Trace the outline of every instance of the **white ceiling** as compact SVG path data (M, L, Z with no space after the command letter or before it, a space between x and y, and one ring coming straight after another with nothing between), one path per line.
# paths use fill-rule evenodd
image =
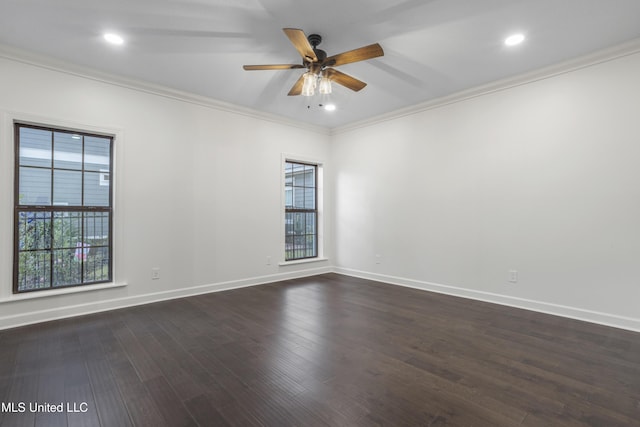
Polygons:
M334 128L564 61L640 37L640 0L201 0L0 0L0 43L105 72L142 80L323 127ZM368 83L367 87L357 93L335 85L329 100L319 97L288 97L287 92L304 70L268 71L243 71L242 64L300 63L300 57L282 31L283 27L301 28L306 34L317 33L324 37L320 48L331 55L377 42L383 47L386 56L368 61L341 66L340 70ZM101 37L104 31L119 32L127 41L122 47L107 45ZM516 49L503 46L504 38L514 32L523 32L528 39ZM327 112L316 106L329 101L337 105L337 111Z

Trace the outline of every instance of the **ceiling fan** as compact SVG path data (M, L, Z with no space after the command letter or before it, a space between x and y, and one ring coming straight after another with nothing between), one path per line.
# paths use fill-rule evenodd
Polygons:
M301 29L285 28L283 30L302 57L302 64L243 65L244 70L268 70L307 69L305 73L298 79L289 92L289 96L301 95L310 96L314 94L316 87L321 94L331 93L331 81L355 91L359 91L365 87L366 83L337 70L333 67L379 57L384 55L382 47L377 43L328 57L325 51L317 48L323 39L320 35L312 34L307 37Z

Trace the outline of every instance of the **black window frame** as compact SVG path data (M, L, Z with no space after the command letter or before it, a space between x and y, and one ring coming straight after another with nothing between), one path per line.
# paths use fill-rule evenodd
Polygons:
M284 167L285 180L284 187L286 193L286 185L287 164L298 165L306 167L313 167L314 173L313 187L306 186L306 182L302 187L298 186L291 186L292 188L296 187L305 189L314 188L314 197L313 195L314 204L313 208L297 208L287 205L285 196L285 247L284 256L286 262L317 258L319 257L318 218L319 220L318 205L318 178L319 166L318 164L290 159L286 159ZM314 214L314 222L313 227L314 233L306 233L297 235L298 237L305 236L313 236L312 255L307 255L307 250L310 248L305 244L303 251L304 255L296 254L295 241L296 233L289 233L289 229L287 223L289 215L297 213L310 214ZM287 249L288 243L287 239L291 236L294 240L292 249ZM294 197L292 192L292 203Z
M13 264L13 293L18 294L75 287L81 287L112 282L114 277L113 266L113 190L112 179L114 171L114 153L115 135L101 134L80 130L73 130L52 126L27 123L16 121L14 125L14 215ZM51 132L51 166L27 166L35 169L50 170L51 174L50 191L51 196L49 204L20 204L20 172L21 168L20 157L20 132L22 128L41 130ZM54 172L69 170L63 167L55 167L55 136L60 133L81 137L82 141L81 170L73 169L82 173L80 196L81 204L74 206L62 206L54 204ZM109 175L108 206L85 204L85 173L97 173L92 170L85 170L85 137L93 137L109 140L109 160L108 171L102 172ZM20 289L19 274L20 253L30 251L48 252L49 256L49 269L48 286L29 289ZM28 250L21 250L20 233L21 219L28 218L28 213L34 213L43 217L49 215L50 223L47 232L50 233L48 247ZM79 283L54 284L54 251L66 250L70 251L74 249L79 252L80 264ZM69 215L73 213L79 214L80 234L82 242L81 247L55 247L54 227L56 215ZM89 221L93 214L94 226L96 218L102 219L99 214L107 214L107 245L88 246L85 241L85 221ZM91 250L106 250L106 263L104 255L101 262L107 269L107 275L101 274L99 279L90 280L86 280L85 271L86 259Z

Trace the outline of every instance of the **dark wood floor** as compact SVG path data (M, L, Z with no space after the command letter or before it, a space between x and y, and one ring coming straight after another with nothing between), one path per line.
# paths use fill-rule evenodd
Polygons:
M25 327L0 332L0 401L5 404L0 417L1 427L34 426L373 426L640 426L640 334L526 311L330 274L316 277L211 294ZM29 407L33 403L58 405L63 402L88 412L32 413ZM25 402L25 412L10 413L6 404Z

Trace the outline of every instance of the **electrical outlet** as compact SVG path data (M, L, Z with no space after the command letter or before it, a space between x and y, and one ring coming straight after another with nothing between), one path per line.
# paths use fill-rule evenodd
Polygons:
M380 254L376 254L375 257L375 264L381 264L381 256Z
M159 280L160 278L160 269L156 267L151 269L151 279L154 280Z
M509 282L512 283L517 283L518 281L518 271L516 270L509 270Z
M266 265L271 265L271 256L267 256L266 259Z

